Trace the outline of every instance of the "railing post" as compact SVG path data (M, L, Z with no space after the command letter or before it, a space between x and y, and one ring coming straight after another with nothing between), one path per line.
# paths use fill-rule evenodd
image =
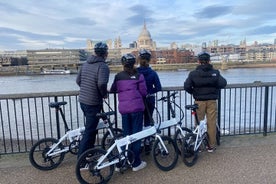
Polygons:
M115 128L118 128L118 118L117 111L118 113L117 106L117 99L116 101L117 97L116 99L116 93L113 93L113 97L114 107L115 112L116 110L115 117Z
M264 129L263 135L266 136L267 134L267 128L268 112L268 100L269 90L269 86L265 86L265 93L264 108L264 125L263 129Z
M221 90L219 90L218 106L218 110L217 119L218 128L220 129L221 123Z
M170 120L171 119L171 115L169 103L170 103L169 100L171 99L168 99L167 102L167 116L168 114L167 119ZM171 127L168 127L168 136L171 136ZM170 91L167 91L167 96L171 95L170 94Z
M59 117L59 113L57 109L56 109L55 113L56 115L56 119L57 133L57 138L60 139L60 126ZM54 98L55 103L56 102L58 102L58 98L56 95Z

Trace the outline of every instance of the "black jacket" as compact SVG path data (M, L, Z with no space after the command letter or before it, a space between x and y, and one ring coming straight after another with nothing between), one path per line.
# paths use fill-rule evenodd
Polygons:
M212 68L214 67L210 64L203 64L198 66L197 67L197 68L189 73L188 77L184 83L184 90L193 95L194 99L197 100L201 101L210 100L214 100L218 99L219 95L219 90L227 85L227 81L221 76L219 71Z

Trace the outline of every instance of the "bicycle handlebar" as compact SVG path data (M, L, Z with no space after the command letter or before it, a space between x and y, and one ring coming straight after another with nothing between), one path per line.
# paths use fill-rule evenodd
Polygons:
M171 97L175 98L176 96L175 95L179 92L173 92L173 93L167 96L161 97L163 98L158 99L158 101L165 101L169 99L171 98L169 97Z
M115 111L108 111L110 112L97 113L96 116L103 119L104 120L108 119L107 118L107 116L114 115L115 113Z

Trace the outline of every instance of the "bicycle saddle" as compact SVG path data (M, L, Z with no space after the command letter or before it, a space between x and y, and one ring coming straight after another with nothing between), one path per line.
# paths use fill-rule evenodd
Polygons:
M195 104L191 105L185 105L185 108L188 109L198 109L198 104Z
M60 102L50 102L49 105L51 108L58 108L63 105L66 105L68 103L64 101Z

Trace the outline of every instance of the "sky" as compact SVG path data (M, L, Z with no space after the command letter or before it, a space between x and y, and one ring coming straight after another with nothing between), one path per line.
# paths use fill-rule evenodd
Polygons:
M86 49L86 39L94 41L104 41L110 39L114 40L119 37L121 38L122 46L126 48L131 43L137 40L145 22L148 30L152 38L156 43L157 47L169 47L174 42L179 46L186 44L200 45L204 42L208 43L218 39L218 45L233 44L238 45L240 41L246 39L248 45L253 44L255 40L259 43L273 43L276 36L276 13L275 8L276 4L275 0L175 0L66 0L0 0L0 50L20 50L53 48L76 49Z

